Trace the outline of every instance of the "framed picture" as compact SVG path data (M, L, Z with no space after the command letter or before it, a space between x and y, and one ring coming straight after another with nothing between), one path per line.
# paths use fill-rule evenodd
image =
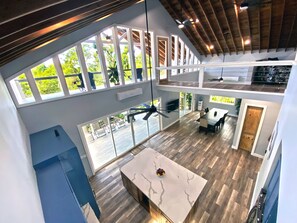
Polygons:
M275 141L277 137L278 131L278 124L279 122L277 121L273 132L272 133L268 147L268 155L267 159L269 159L271 155L272 151L274 147Z

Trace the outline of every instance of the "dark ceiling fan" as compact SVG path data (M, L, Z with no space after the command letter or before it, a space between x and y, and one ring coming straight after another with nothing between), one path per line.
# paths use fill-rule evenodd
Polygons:
M134 111L134 112L128 115L128 120L136 115L144 113L148 113L143 117L143 120L148 120L149 117L154 113L156 113L164 117L169 118L168 116L160 112L156 106L154 105L153 88L153 83L152 76L151 74L150 81L151 99L151 104L150 106L146 106L143 108L139 107L134 108L130 108L130 111ZM147 0L144 1L145 5L145 11L146 25L146 29L147 33L149 33L148 22L147 2ZM151 72L151 49L152 48L148 47L149 59L149 64L150 74Z
M210 81L214 81L223 82L224 81L223 76L223 68L222 66L221 72L221 76L218 78L214 78L208 80ZM223 64L225 60L225 55L223 55Z

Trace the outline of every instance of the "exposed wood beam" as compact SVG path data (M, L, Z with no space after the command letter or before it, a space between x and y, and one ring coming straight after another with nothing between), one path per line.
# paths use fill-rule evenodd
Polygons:
M223 38L227 47L229 53L231 56L231 52L225 37L221 27L221 25L218 19L215 10L214 12L214 8L210 0L208 0L208 2L210 6L215 19L217 23L222 36L223 36Z
M286 45L285 51L287 51L287 49L289 45L292 33L294 29L295 24L297 16L295 15L297 15L297 11L295 11L295 13L293 21L291 26L289 35L287 40ZM296 51L296 48L295 49Z
M193 43L193 46L196 41L195 47L196 45L198 48L199 53L204 54L206 58L207 54L203 47L200 46L201 43L194 40L196 40L196 39L191 32L189 32L187 28L185 29L183 29L187 36L193 39L192 40L191 42ZM161 2L167 6L167 8L169 8L171 12L171 16L172 15L177 18L179 17L176 13L176 11L172 9L171 5L169 5L171 4L167 2L170 0L160 0ZM202 39L200 35L199 36L199 37L202 41L204 44L204 40Z
M269 18L269 30L268 41L267 52L269 52L270 46L270 41L271 31L272 17L272 7L270 4L269 11L270 9Z
M236 19L237 27L239 31L239 35L241 39L241 43L243 51L244 54L245 52L244 42L243 38L240 25L238 10L238 8L237 4L234 4L234 10L236 17Z
M211 25L207 15L206 14L203 7L200 2L200 0L197 0L197 1L199 5L199 7L200 7L204 17L205 17L207 23L210 28L211 31L213 36L214 36L215 39L220 49L223 54L225 53L216 35L215 34L215 33Z
M258 11L258 26L259 40L259 54L261 50L261 10L259 6Z
M205 46L208 46L211 44L211 41L207 34L207 33L204 28L201 24L201 23L200 22L201 28L199 29L197 24L194 23L192 27L191 26L191 30L193 30L196 35L200 37L200 38L203 42ZM184 9L186 13L186 14L190 14L191 16L191 17L195 18L195 17L200 21L199 17L197 15L191 5L188 7L190 8L189 12L187 8ZM201 29L206 37L207 39L207 41L205 41L203 37L198 30L201 30L200 29ZM210 47L207 47L207 48L209 52L213 57L213 52L208 48ZM218 54L216 50L214 48L215 53ZM187 25L186 28L188 28Z
M234 40L231 28L230 29L230 24L226 15L224 6L223 5L222 0L219 0L221 8L222 8L222 12L227 23L228 29L230 33L232 42L235 50L236 54L238 54L238 51L236 46Z
M249 10L246 10L247 19L248 23L248 28L249 26L248 30L249 32L250 42L251 54L253 51L253 43L252 38L251 25L250 21Z
M283 7L281 11L282 13L280 23L280 30L278 38L278 43L276 51L278 51L279 45L280 47L281 37L283 25L283 21L284 15L285 10L286 0L283 0Z

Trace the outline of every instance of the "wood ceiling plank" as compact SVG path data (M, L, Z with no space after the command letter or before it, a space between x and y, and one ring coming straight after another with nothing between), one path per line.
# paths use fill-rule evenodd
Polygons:
M259 54L261 50L261 10L259 6L258 11L258 26L259 40Z
M203 42L205 47L211 45L211 41L208 36L207 33L204 28L199 21L200 27L196 24L198 23L194 23L192 28L195 34L199 36ZM200 20L198 16L195 12L194 7L193 9L192 4L188 4L188 7L184 9L186 13L191 15L191 16L195 21L196 17L200 22ZM204 39L203 36L199 31L199 30L203 30L202 31L207 40ZM213 56L213 54L209 48L207 48L207 49L212 56ZM217 53L216 49L213 50L215 51L217 55ZM191 9L188 12L188 8Z
M269 52L270 46L271 31L272 17L272 7L270 4L269 11L270 9L269 13L270 11L269 16L269 27L268 30L269 28L268 43L267 52Z
M187 29L183 29L183 30L187 36L191 38L192 40L193 46L196 42L196 46L199 48L197 49L201 55L203 55L207 56L207 54L205 50L204 49L205 45L204 47L201 47L201 42L196 40L198 39L194 37L192 32L191 32L186 28ZM176 10L173 9L171 4L170 4L169 0L160 0L162 4L166 6L169 10L169 15L170 13L173 18L178 18L180 17L176 14ZM202 40L202 43L204 43L204 41L198 32L197 33L197 34L200 40Z
M226 15L225 9L223 5L222 0L219 0L222 10L222 12L227 23L228 29L230 33L232 42L234 47L234 49L236 53L237 54L238 54L238 50L235 43L231 28L230 29L230 24L227 16Z
M252 37L251 26L250 19L249 10L246 10L246 13L248 24L247 24L249 28L248 27L249 34L250 42L251 54L253 51L253 42Z
M242 34L240 24L238 11L238 7L237 4L234 4L234 11L236 18L237 30L238 28L240 38L241 40L241 44L243 51L244 54L245 52L245 48Z
M283 7L281 11L281 15L280 26L280 31L278 37L278 44L276 50L277 51L278 51L280 44L281 37L283 24L284 18L283 20L285 11L286 0L283 0L282 5Z
M223 37L225 43L227 47L229 53L231 56L231 52L225 37L221 27L221 25L217 17L216 13L212 4L210 0L208 0L208 2L210 6L215 19L218 25L220 32Z
M211 32L215 39L220 49L223 54L225 53L215 33L209 20L208 17L205 12L204 8L201 3L200 0L195 0L198 2L199 6L200 7L204 17L205 17L207 23L211 31Z
M293 21L291 26L290 33L287 40L286 45L285 51L287 51L287 49L288 49L291 38L294 28L296 21L297 16L295 15L297 15L297 11L295 11L295 13ZM296 48L295 49L296 51Z

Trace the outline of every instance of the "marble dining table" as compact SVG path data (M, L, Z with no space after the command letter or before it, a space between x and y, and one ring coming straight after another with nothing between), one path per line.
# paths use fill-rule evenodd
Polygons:
M180 165L154 150L150 148L146 148L121 168L121 174L124 185L129 193L141 204L149 211L153 218L158 219L158 222L172 222L176 223L183 222L191 222L193 215L199 204L199 196L207 181L198 175ZM162 168L166 173L162 176L158 176L156 172L158 168Z

